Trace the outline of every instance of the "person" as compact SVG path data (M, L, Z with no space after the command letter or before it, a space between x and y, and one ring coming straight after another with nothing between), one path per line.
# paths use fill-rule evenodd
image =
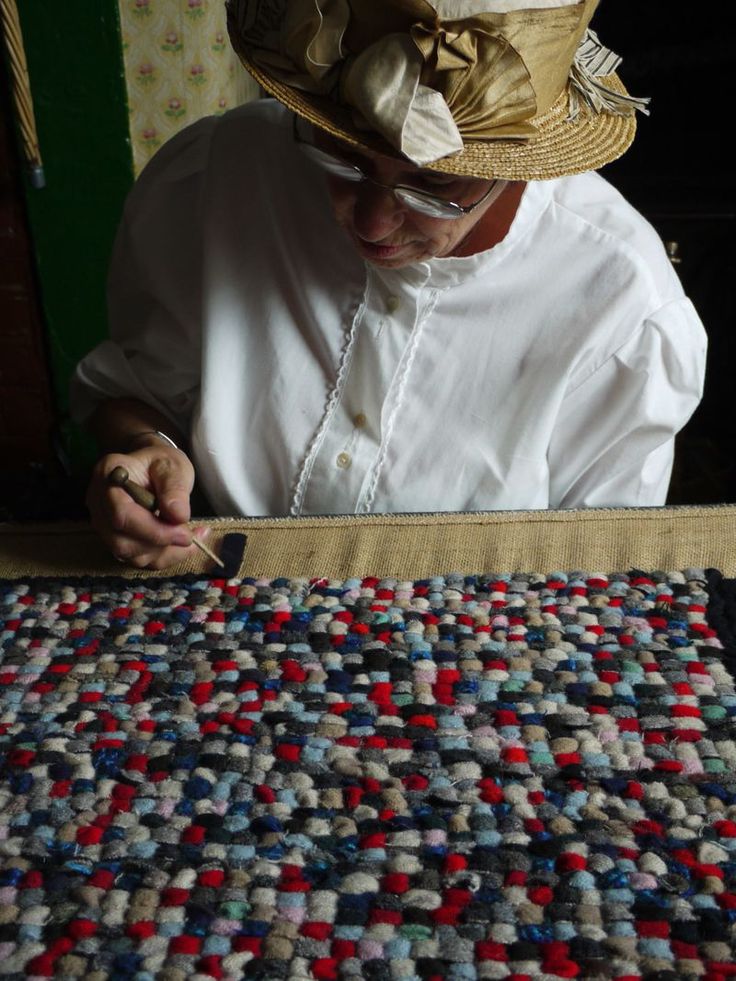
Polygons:
M74 383L73 410L95 432L104 454L94 470L87 497L93 523L118 559L159 569L184 558L191 546L190 497L196 476L216 514L282 515L661 505L667 493L675 434L690 417L702 393L706 336L653 230L595 170L625 151L635 134L634 112L647 104L627 93L615 72L619 60L588 26L598 0L259 0L231 0L230 35L242 61L271 96L187 128L159 151L131 193L119 232L109 280L110 336L80 363ZM148 513L105 477L118 464L157 495L159 515Z

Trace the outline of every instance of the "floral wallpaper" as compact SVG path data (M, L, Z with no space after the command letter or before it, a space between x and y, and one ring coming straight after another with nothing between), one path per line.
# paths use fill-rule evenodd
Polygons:
M231 48L227 34L224 0L118 0L121 24L134 164L136 175L161 145L179 130L203 116L220 113L258 95L258 87L242 67Z

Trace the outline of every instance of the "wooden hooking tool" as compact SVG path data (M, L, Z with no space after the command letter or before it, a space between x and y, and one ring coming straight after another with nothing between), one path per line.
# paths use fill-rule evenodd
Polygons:
M122 488L138 504L153 514L159 509L155 496L145 488L130 479L128 471L123 466L117 466L106 476L109 485ZM224 564L212 550L193 535L191 542L220 567L224 569Z

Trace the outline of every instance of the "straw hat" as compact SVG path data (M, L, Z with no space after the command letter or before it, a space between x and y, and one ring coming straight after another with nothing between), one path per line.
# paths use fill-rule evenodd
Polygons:
M341 140L359 148L402 156L419 166L467 176L519 180L546 179L595 169L621 155L634 139L636 108L645 111L647 100L630 97L614 71L621 59L604 47L588 26L599 0L403 0L228 0L228 23L232 44L245 66L265 90L301 116Z

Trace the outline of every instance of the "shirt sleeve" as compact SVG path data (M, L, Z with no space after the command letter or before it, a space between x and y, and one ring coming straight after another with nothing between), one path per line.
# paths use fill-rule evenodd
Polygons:
M71 384L71 410L76 422L84 422L101 400L119 397L137 398L159 410L185 431L198 395L201 357L200 316L202 301L200 207L204 172L213 120L208 119L194 125L170 141L148 165L129 196L113 250L108 281L109 336L79 363Z
M657 506L665 503L674 455L674 438L693 413L702 395L707 341L705 331L690 301L683 297L667 303L649 317L628 341L564 398L549 448L550 504L551 508Z

